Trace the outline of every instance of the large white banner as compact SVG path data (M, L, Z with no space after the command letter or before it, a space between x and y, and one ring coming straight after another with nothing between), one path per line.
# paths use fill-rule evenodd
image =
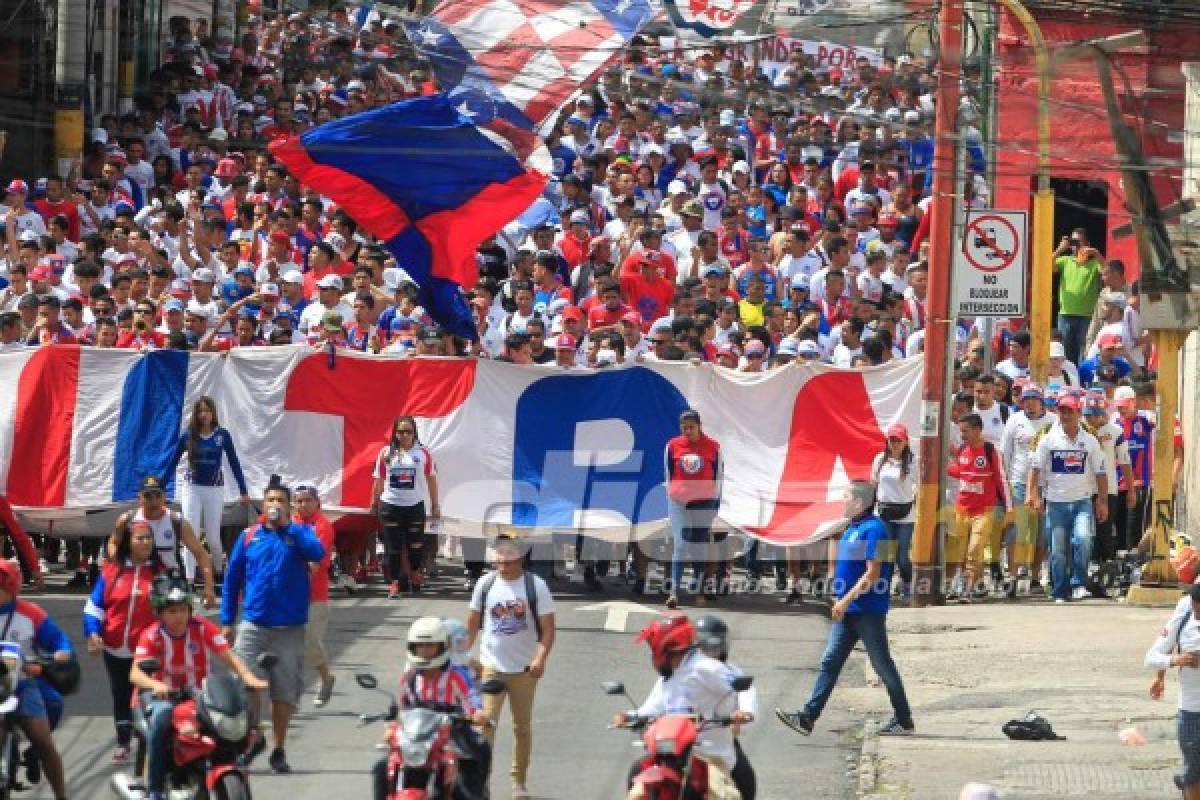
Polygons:
M597 370L563 370L470 359L400 359L340 352L335 357L303 347L247 348L222 355L164 351L149 353L54 346L0 355L0 489L15 506L40 509L91 509L130 501L145 474L162 475L197 398L207 394L217 402L221 424L232 434L251 492L259 495L271 474L318 485L327 506L358 510L369 505L373 465L396 415L412 414L438 465L444 515L455 520L538 528L619 528L664 520L663 453L666 442L678 433L678 414L689 407L700 411L706 433L721 443L726 467L720 516L728 523L776 541L801 541L840 508L839 491L851 479L868 477L871 460L883 447L883 429L898 421L916 431L922 363L917 359L859 371L795 364L763 374L740 373L706 365L652 363ZM237 487L226 479L230 500Z

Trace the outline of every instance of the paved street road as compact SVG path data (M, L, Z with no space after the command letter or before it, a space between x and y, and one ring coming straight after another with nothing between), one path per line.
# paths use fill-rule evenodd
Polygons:
M633 635L648 617L632 614L625 635L603 630L605 613L577 610L579 606L612 599L632 599L616 588L601 596L566 593L558 597L560 634L548 674L539 691L535 717L535 755L529 787L536 797L608 800L621 796L620 783L636 753L627 734L604 728L612 713L623 705L601 693L599 683L606 679L623 679L637 699L649 689L653 676L645 646L634 646ZM309 694L294 724L288 753L296 774L278 777L265 773L265 758L257 764L251 787L259 800L295 800L369 797L368 768L376 757L373 745L381 728L359 728L356 715L376 708L376 699L353 683L353 672L373 669L385 685L395 686L402 668L406 627L418 616L465 615L466 593L456 593L390 602L375 592L334 600L329 641L339 679L332 703L322 712L313 711ZM728 599L720 610L735 631L734 660L757 679L761 719L746 730L744 743L758 774L760 799L852 797L847 758L855 755L853 731L860 720L838 708L837 695L815 735L802 739L779 725L771 711L777 704L792 707L802 702L811 685L827 627L826 614L817 606L781 607L772 596ZM58 736L69 770L72 798L109 798L111 731L105 674L98 661L85 657L84 689L69 701L67 721ZM53 592L38 598L75 638L79 633L83 596ZM495 798L509 798L507 767L511 751L506 718L502 722L492 783ZM849 663L844 685L862 685L865 659L857 657ZM25 797L49 798L44 786Z

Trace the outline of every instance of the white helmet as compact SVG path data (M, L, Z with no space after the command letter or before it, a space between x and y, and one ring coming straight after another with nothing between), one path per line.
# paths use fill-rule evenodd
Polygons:
M435 617L424 617L416 620L409 629L407 640L408 658L407 667L419 669L436 669L445 665L450 657L450 635L442 621ZM415 654L414 647L421 644L439 644L438 652L432 657L424 658Z
M466 626L458 619L447 618L442 621L450 643L451 661L456 664L467 664L467 651L466 646L468 639Z

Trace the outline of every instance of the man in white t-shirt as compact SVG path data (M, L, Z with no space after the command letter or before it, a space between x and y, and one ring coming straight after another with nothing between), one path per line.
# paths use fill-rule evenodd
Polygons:
M1009 417L1007 408L995 400L995 379L990 373L981 376L976 380L974 390L975 400L974 413L979 415L983 423L983 433L984 439L996 447L1000 446L1005 426Z
M511 703L514 745L511 773L513 799L529 800L526 782L532 748L533 705L537 684L544 673L547 659L555 640L555 612L553 598L544 581L539 576L523 571L524 551L516 539L501 537L494 544L496 571L483 576L474 586L467 621L469 650L479 637L483 681L497 677L505 683L504 693L484 696L484 710L493 723L487 730L489 741L494 742L494 732L506 695Z

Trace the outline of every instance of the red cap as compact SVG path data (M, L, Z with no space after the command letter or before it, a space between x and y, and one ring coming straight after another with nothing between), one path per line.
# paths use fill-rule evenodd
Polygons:
M29 279L35 281L46 281L50 279L51 271L49 267L45 265L39 265L32 270L28 275Z
M1057 403L1057 408L1060 410L1065 408L1079 411L1080 407L1080 402L1078 397L1072 394L1066 394L1059 397Z
M582 311L577 306L569 305L564 307L561 313L561 317L565 320L569 319L573 319L577 321L583 321L583 316Z
M881 226L898 226L898 219L894 213L890 212L885 212L878 217L877 224Z
M1109 333L1098 337L1097 342L1097 346L1102 349L1111 347L1114 348L1119 348L1122 344L1122 338L1119 334Z
M214 78L218 77L219 73L218 67L214 64L205 64L203 68L204 76L207 78Z
M554 348L556 350L575 350L577 345L576 340L571 335L563 333L556 337L553 342Z
M627 311L621 318L621 322L627 322L635 326L640 327L642 323L641 315L636 311Z
M271 242L274 242L291 246L291 240L289 236L285 231L280 230L276 230L271 233L269 238Z
M809 225L802 221L796 221L791 224L790 229L793 232L803 232L811 235L811 229Z
M215 172L216 176L222 178L232 178L237 176L241 171L241 165L235 158L223 158L218 163Z
M887 428L886 433L887 438L892 439L900 439L906 441L910 438L908 429L903 423L895 423Z

